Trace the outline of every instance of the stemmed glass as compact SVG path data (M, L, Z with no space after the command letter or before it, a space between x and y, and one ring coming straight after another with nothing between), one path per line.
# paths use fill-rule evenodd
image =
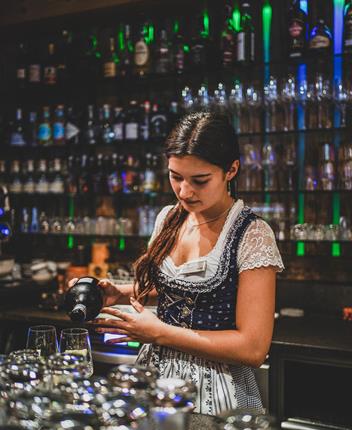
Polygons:
M296 85L295 78L291 75L283 80L281 90L281 99L283 106L284 115L283 122L284 123L283 127L284 131L294 130L295 126L294 122L295 114L295 110Z
M339 110L341 115L340 123L340 127L346 127L346 115L347 105L349 97L349 94L343 82L337 80L335 81L334 90L334 100L335 104Z
M87 374L92 375L93 373L93 365L90 340L89 334L87 329L81 328L69 328L61 330L60 343L59 349L61 353L65 353L83 356L86 362L87 370Z
M56 330L54 326L46 325L40 325L36 326L33 326L28 329L27 338L26 348L35 350L39 352L40 356L46 357L57 352L58 348Z

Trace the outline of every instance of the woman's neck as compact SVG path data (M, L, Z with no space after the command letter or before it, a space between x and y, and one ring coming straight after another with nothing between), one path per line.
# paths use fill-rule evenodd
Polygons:
M189 216L193 224L197 224L204 223L215 218L219 218L223 215L227 215L233 205L235 201L232 197L227 195L224 200L204 211L196 212L189 212Z

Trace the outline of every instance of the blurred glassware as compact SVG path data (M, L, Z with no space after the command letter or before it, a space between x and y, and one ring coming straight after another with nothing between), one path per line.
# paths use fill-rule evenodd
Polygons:
M243 126L242 110L244 102L243 86L240 81L236 80L232 89L231 89L228 102L230 111L232 115L233 121L233 126L237 134L244 133Z
M83 354L72 353L66 352L62 352L51 355L48 359L47 364L50 377L50 387L54 389L58 384L63 383L69 383L72 385L73 381L77 379L89 377L91 374L91 367L87 365L87 360Z
M269 191L273 191L277 190L277 155L275 150L271 142L268 141L264 143L262 150L262 163L264 175L264 190Z
M203 111L207 111L210 110L212 102L212 98L209 94L208 88L207 84L203 83L199 89L198 88L197 96L195 100L195 105L196 109L199 109Z
M260 92L254 85L249 85L246 90L246 94L245 101L247 113L247 124L248 122L247 128L249 133L259 133L261 130L261 116L262 118L261 112L262 102Z
M61 331L60 340L60 344L59 348L61 353L66 353L70 354L79 355L83 357L85 362L87 375L91 376L93 373L93 363L91 350L91 346L89 334L87 329L81 328L68 328Z
M317 189L318 187L318 181L317 174L315 166L311 165L306 165L305 168L304 187L305 190L309 191L313 191Z
M194 101L192 93L189 87L187 85L182 91L182 106L185 111L192 111L194 108Z
M320 163L320 182L322 190L335 190L335 158L334 149L332 145L328 143L324 143L321 148Z
M340 188L347 190L352 190L352 144L343 143L339 149L339 160Z
M54 326L46 325L40 325L36 326L29 327L27 335L27 339L26 348L37 350L41 356L46 357L58 351L58 344L57 339L56 330Z
M224 430L259 430L263 429L272 430L279 429L280 427L275 417L273 416L258 412L257 410L251 409L237 409L235 410L227 411L219 416L219 419L224 423L218 427Z
M340 113L340 122L339 126L342 127L346 127L346 119L347 105L348 107L350 93L347 88L347 83L339 80L335 79L334 85L333 98L335 106L337 107Z
M212 110L215 110L214 111L222 114L227 112L226 111L228 106L228 101L226 91L226 89L223 83L219 82L217 87L214 91L214 95L212 101Z
M289 75L282 80L281 88L280 101L283 107L283 113L284 111L283 120L283 124L282 129L285 131L290 131L295 129L295 123L296 101L296 84L295 79L293 75Z
M264 86L264 104L266 108L265 129L266 132L275 132L277 129L277 111L278 95L277 80L274 76L270 76L269 82Z
M332 128L332 93L331 89L330 80L324 79L321 74L317 74L314 81L316 100L315 98L317 110L317 128Z

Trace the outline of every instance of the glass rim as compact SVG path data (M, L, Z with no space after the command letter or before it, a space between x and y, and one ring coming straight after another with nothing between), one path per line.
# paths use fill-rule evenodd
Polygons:
M76 335L89 334L88 329L82 328L66 328L61 330L61 335L64 334Z
M34 326L30 326L28 329L28 331L36 331L40 332L45 331L56 331L56 327L52 325L38 325Z

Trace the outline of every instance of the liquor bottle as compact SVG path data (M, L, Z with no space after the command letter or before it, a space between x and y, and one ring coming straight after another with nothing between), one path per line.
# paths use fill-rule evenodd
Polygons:
M7 186L8 178L6 166L6 161L4 160L0 160L0 187Z
M26 122L25 133L27 145L31 146L35 146L37 143L37 112L35 111L31 111L29 112L28 121Z
M226 2L225 6L224 17L224 21L220 41L221 61L223 69L231 69L234 64L235 51L236 45L236 34L232 24L233 2Z
M116 153L112 153L111 161L109 167L107 182L109 194L113 195L114 194L119 193L122 189L122 183L119 171L119 167L118 156Z
M150 117L150 139L162 139L167 136L168 124L168 120L166 112L164 108L158 104L154 103L152 107L152 111Z
M43 146L44 145L51 145L52 143L52 131L50 117L50 109L47 105L43 107L42 116L40 122L39 122L37 138L38 140L38 144Z
M72 69L71 74L73 74L75 80L79 82L83 80L86 82L96 84L96 80L101 73L99 73L101 66L100 61L101 55L97 48L96 37L94 31L90 34L84 33L78 33L73 40L72 43L73 60L71 65Z
M134 47L134 73L137 75L142 77L150 72L151 64L151 53L150 48L146 40L146 30L149 24L144 24L141 29L139 37Z
M47 163L45 159L40 159L38 164L37 175L37 180L35 184L35 192L44 194L49 192L49 183L47 173Z
M78 163L77 165L76 158L72 155L71 154L68 158L67 163L67 172L68 174L66 180L66 188L68 193L72 195L76 195L77 193L78 185L77 181Z
M352 51L352 0L348 0L345 5L344 10L344 23L343 44L343 49L344 53L351 53Z
M181 74L188 71L189 65L189 47L185 40L183 30L183 20L180 18L175 21L174 26L174 34L172 42L173 58L173 69L177 74Z
M92 105L88 105L87 107L87 111L85 120L85 124L83 124L83 132L82 134L83 144L94 145L98 144L98 134L99 128L95 118L95 113L94 106Z
M36 86L41 82L42 76L42 69L39 54L40 45L39 45L38 41L32 41L29 51L29 56L27 76L28 76L28 83L32 86Z
M115 39L112 30L108 29L104 33L101 40L102 66L102 74L105 79L115 78L117 75L116 54L115 49Z
M37 233L39 230L38 210L36 207L32 207L31 219L30 228L30 232L33 233Z
M91 277L83 277L78 280L66 293L64 301L64 309L72 321L78 322L89 321L95 318L101 310L103 306L103 294L101 289L98 285L98 279Z
M144 172L142 186L141 185L142 190L144 193L148 193L155 192L156 190L156 176L155 172L152 168L152 155L151 153L147 153L145 157L146 157L146 167Z
M26 165L25 169L26 173L24 176L23 181L23 192L29 194L33 194L35 191L35 176L34 161L33 159L29 159L26 161Z
M160 74L166 74L171 72L173 67L172 52L166 28L160 28L159 36L154 48L154 58L155 62L154 65L154 69L155 73Z
M125 126L125 139L128 141L134 141L138 139L139 137L139 108L136 100L131 100L129 106L129 107L126 113Z
M250 5L248 2L244 1L241 6L241 27L237 35L237 50L236 61L238 62L247 63L254 62L255 56L255 33L250 10Z
M80 138L80 129L78 126L78 121L75 114L74 110L72 106L67 107L66 119L65 130L65 135L66 143L70 145L75 145L79 144Z
M65 143L65 127L64 110L64 106L62 105L58 105L55 110L54 114L53 133L53 143L56 145L61 145Z
M170 104L168 116L168 132L172 130L172 129L176 124L179 120L182 114L181 113L180 107L178 102L176 101L171 101Z
M64 193L65 189L64 178L63 180L62 172L62 168L61 159L59 158L54 158L52 165L49 186L49 192L56 194L60 194Z
M17 48L16 63L16 87L20 89L22 89L26 86L27 74L26 65L27 67L27 55L26 46L24 42L20 42L22 43L19 43Z
M87 154L83 154L80 158L79 172L78 179L78 190L77 190L79 194L86 194L90 192L92 188L91 185L91 180L89 172L89 162ZM78 159L77 161L77 166L78 164Z
M308 25L307 15L300 7L300 0L293 0L288 14L288 54L289 58L301 58L305 54Z
M320 164L320 179L321 189L330 191L335 189L335 157L334 150L333 146L328 143L324 143L321 149Z
M204 27L203 14L198 14L194 17L195 21L193 27L190 48L190 67L195 70L204 71L208 64L209 56L209 36L207 32Z
M121 34L121 39L119 39L119 53L118 51L119 61L118 74L123 77L132 75L133 60L134 62L133 53L133 43L131 37L131 28L129 24L125 24Z
M22 108L17 108L16 113L15 120L11 128L10 135L10 145L13 146L22 146L26 145L24 127L23 123L23 119Z
M27 208L23 208L22 211L22 216L20 225L20 229L22 233L28 233L30 229L30 225L28 209Z
M115 143L116 142L122 142L125 138L125 114L123 108L120 106L115 106L114 109L113 127Z
M55 53L55 46L53 42L49 42L47 47L47 51L44 65L43 70L43 81L44 85L52 86L57 84L57 61Z
M115 139L114 129L112 124L111 121L111 106L108 104L104 104L102 110L102 114L101 133L101 137L102 143L107 144L111 144Z
M151 107L150 103L147 99L141 107L141 116L139 124L139 135L141 140L144 141L148 141L150 136L150 113Z
M317 23L314 27L311 32L309 44L310 52L315 56L321 60L322 58L328 56L332 48L332 36L331 32L329 28L326 24L323 18L319 18Z
M21 178L21 175L20 164L19 160L12 160L10 168L10 177L9 188L9 192L12 193L17 194L15 193L20 193L24 190L23 189Z

